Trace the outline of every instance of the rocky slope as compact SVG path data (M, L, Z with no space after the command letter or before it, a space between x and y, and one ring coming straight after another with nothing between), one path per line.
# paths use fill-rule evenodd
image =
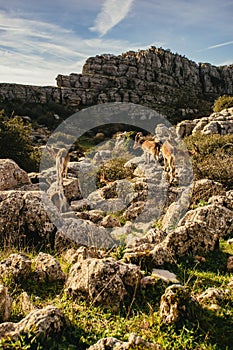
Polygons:
M0 101L16 99L38 103L54 102L61 104L73 106L79 109L85 107L96 104L110 102L130 102L145 105L160 110L170 117L190 115L191 114L202 115L207 113L213 100L222 94L233 94L233 65L217 67L207 63L198 64L184 57L161 48L150 47L149 49L136 52L127 52L117 56L106 54L94 57L88 58L83 67L82 74L58 75L56 79L58 87L49 87L29 86L13 84L0 83Z

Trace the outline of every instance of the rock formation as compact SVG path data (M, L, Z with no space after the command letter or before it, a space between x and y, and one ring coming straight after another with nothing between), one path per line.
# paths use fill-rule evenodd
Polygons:
M176 128L177 134L181 137L192 135L199 133L206 135L215 134L225 135L229 134L233 134L233 107L224 109L220 112L212 113L209 117L205 117L192 120L184 120L177 124Z
M82 74L72 73L68 76L59 74L56 79L58 87L48 87L30 86L4 83L0 84L0 101L16 99L27 102L44 103L53 102L80 108L87 107L91 105L109 102L130 102L151 107L168 114L168 118L174 115L179 115L183 116L194 113L202 115L209 111L210 103L219 96L225 94L233 94L233 65L217 67L207 63L198 64L182 56L160 48L150 47L149 49L136 52L130 51L117 56L106 54L88 58L83 67Z

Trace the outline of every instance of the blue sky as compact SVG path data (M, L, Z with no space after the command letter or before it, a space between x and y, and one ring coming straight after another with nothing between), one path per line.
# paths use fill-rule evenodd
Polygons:
M165 48L183 55L196 62L208 62L214 65L233 64L233 1L221 0L65 0L0 0L0 82L7 82L40 85L56 85L55 77L59 74L81 73L82 66L88 57L103 53L119 54L129 50L145 49L152 45Z

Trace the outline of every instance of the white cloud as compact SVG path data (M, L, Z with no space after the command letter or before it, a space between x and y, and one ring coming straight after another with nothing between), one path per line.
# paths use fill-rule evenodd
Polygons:
M103 38L84 39L79 35L72 31L57 25L45 22L14 17L4 12L0 14L0 30L1 34L0 51L0 78L1 82L17 83L37 85L56 85L55 77L59 74L69 74L73 72L81 73L82 67L88 57L104 53L110 53L119 54L130 49L135 50L142 47L141 43L135 44L131 44L126 40L107 40Z
M225 46L232 45L233 43L233 41L230 41L221 43L211 46L207 47L207 50L218 48Z
M134 0L105 0L102 6L101 12L97 15L94 26L90 28L90 30L98 32L101 36L103 36L110 30L125 18L128 14L132 6Z

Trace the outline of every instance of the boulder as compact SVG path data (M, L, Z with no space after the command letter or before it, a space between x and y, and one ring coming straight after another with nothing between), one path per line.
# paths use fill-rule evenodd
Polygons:
M177 227L172 229L164 236L160 234L159 237L166 237L157 242L153 237L153 234L142 238L136 245L132 244L127 249L124 258L129 261L134 261L138 258L143 256L150 257L153 261L154 265L159 266L168 263L172 263L181 257L191 254L195 255L204 254L217 248L219 244L219 239L226 237L232 232L233 226L232 196L232 191L228 191L226 196L221 196L211 197L210 202L214 201L213 203L187 212L185 216L179 222ZM154 230L155 234L158 231Z
M201 303L208 304L218 304L223 302L225 298L231 294L230 290L229 289L217 288L210 287L199 295L198 297L197 295L197 301Z
M73 248L68 249L64 254L64 259L71 264L73 264L79 261L89 258L96 258L100 259L104 257L104 251L98 250L97 248L93 247L88 247L82 246L77 249Z
M19 187L26 184L31 184L31 182L29 178L27 173L18 166L13 160L9 159L0 159L0 191L12 189L16 187Z
M61 332L66 324L64 316L61 310L53 306L46 306L45 308L32 311L23 319L19 323L8 322L0 324L0 339L4 339L9 338L13 340L19 339L20 335L27 334L34 334L35 337L38 337L42 335L46 338L49 336L54 335Z
M163 348L160 345L148 342L143 339L135 334L131 333L133 334L130 334L127 342L125 342L121 341L116 338L112 337L109 337L101 339L95 344L89 347L88 350L127 350L134 349L140 347L140 349L155 350L159 350Z
M34 259L35 269L35 273L39 275L37 276L42 276L44 272L44 280L49 281L47 282L60 281L64 281L65 279L65 275L62 270L59 262L54 257L49 254L44 253L40 252L36 258Z
M105 228L101 226L97 226L97 225L88 220L84 220L71 217L73 218L65 218L62 225L59 228L55 235L54 246L55 244L55 249L64 251L64 248L70 248L80 246L94 246L100 248L109 248L114 247L115 243L114 239L110 236L109 232Z
M55 226L51 222L48 212L45 207L41 199L41 195L39 191L20 191L13 190L9 191L0 191L0 233L1 241L4 242L4 246L19 246L21 247L34 245L36 247L47 244L54 231ZM53 209L50 204L51 212L53 214ZM57 215L55 211L53 215Z
M118 218L111 216L113 215L108 215L106 216L105 216L101 222L101 225L106 228L119 227L121 227L121 224Z
M206 202L208 201L210 197L220 195L226 195L226 191L225 191L223 186L221 183L208 179L200 179L202 180L194 181L193 188L192 201L192 205L196 205L198 204L200 200Z
M5 259L0 262L0 274L2 278L7 278L9 277L14 279L15 280L24 279L28 277L31 273L31 265L32 263L30 258L26 256L27 255L12 253L9 257Z
M135 265L122 263L111 258L102 259L88 258L79 262L78 262L73 265L69 273L65 288L66 292L73 297L88 299L93 303L101 304L105 307L111 308L117 311L127 292L127 287L133 287L137 286L141 278L141 270Z
M30 312L35 310L36 308L33 304L28 294L25 291L20 294L21 295L17 298L16 302L22 312L25 316L29 314Z
M229 272L233 272L233 256L229 256L231 257L228 257L227 264L227 268Z
M9 295L8 293L8 289L2 285L0 285L0 322L5 322L9 320L10 318L11 313L12 309L12 299Z
M204 225L211 231L220 238L220 237L224 238L232 231L233 227L233 211L221 205L217 204L210 204L205 206L188 211L184 217L181 220L177 226L188 226L190 222L195 223L199 223Z
M172 285L167 288L161 298L159 312L162 323L169 324L176 323L180 321L188 319L193 320L195 316L196 303L195 302L190 295L190 291L185 287L181 285L177 284L176 285Z

